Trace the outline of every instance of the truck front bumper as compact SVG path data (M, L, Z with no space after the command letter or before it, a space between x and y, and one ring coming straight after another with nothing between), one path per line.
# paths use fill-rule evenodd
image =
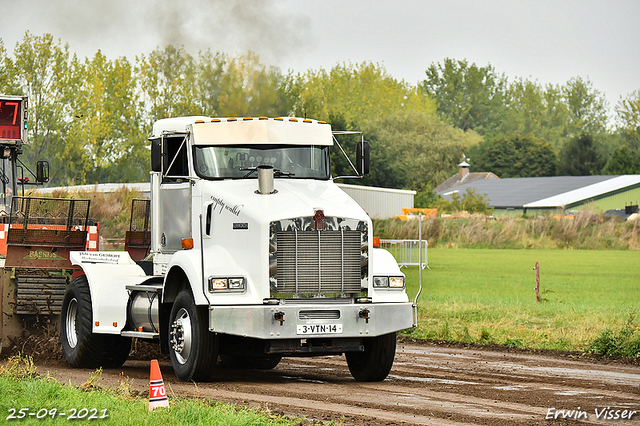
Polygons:
M262 339L292 339L325 337L332 338L374 337L414 327L415 308L410 301L403 303L376 303L324 305L320 304L298 304L231 306L209 306L209 329L213 332Z

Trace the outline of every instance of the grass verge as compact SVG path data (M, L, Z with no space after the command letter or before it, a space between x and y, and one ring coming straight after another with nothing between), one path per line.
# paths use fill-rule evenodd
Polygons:
M430 269L423 270L423 289L419 302L419 326L406 332L409 337L474 343L499 344L520 347L594 352L605 355L640 356L640 321L638 315L640 299L638 252L628 251L444 249L430 249L428 255ZM402 268L407 276L407 289L412 299L417 292L419 280L417 267ZM536 261L540 262L540 274L542 303L536 303L534 266Z
M16 421L23 425L41 425L44 420L48 424L68 424L69 417L74 414L78 417L77 421L87 421L92 414L96 417L91 422L107 422L114 426L171 424L188 425L271 425L285 426L302 424L301 419L293 420L274 415L265 410L246 409L229 404L203 399L171 398L169 408L158 408L149 413L147 399L134 396L128 383L124 378L117 387L107 389L96 387L101 371L96 371L81 388L64 385L51 378L38 375L32 360L28 357L15 356L7 360L0 368L0 417L6 421Z

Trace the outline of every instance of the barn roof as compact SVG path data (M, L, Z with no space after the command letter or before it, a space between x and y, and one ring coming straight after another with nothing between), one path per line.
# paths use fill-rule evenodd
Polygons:
M640 175L629 175L607 176L602 175L598 176L571 176L493 179L466 183L447 190L438 191L438 193L449 200L452 193L457 192L464 194L467 188L473 188L477 194L486 194L489 199L489 206L493 208L531 208L562 207L573 204L627 188L640 185Z

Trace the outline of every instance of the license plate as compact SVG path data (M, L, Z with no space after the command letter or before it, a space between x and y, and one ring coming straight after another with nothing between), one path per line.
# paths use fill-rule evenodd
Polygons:
M306 324L304 325L297 325L297 334L300 335L328 334L341 334L343 331L343 324Z

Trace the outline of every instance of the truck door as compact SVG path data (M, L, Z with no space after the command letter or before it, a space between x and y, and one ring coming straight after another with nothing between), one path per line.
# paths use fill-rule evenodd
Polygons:
M166 135L152 141L152 145L162 150L161 158L162 180L160 186L159 200L160 204L159 221L161 228L160 244L162 252L169 253L182 249L182 239L192 236L191 210L192 206L191 199L191 186L189 175L188 135L182 134Z

